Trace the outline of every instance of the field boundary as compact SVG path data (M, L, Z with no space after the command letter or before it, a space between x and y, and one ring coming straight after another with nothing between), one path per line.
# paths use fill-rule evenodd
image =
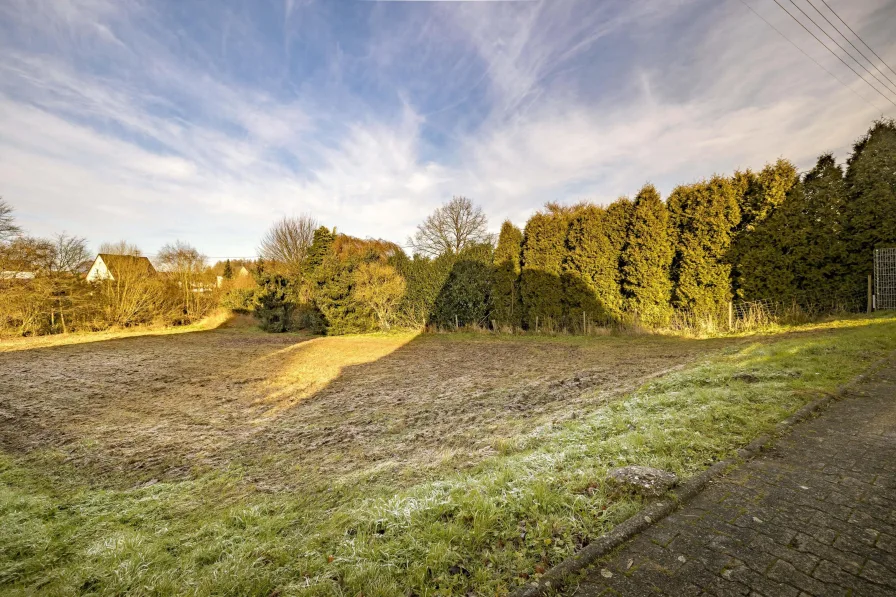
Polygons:
M725 474L735 467L755 457L795 426L824 410L833 402L840 399L852 388L862 382L892 360L896 351L874 362L865 371L834 390L805 405L776 425L773 432L761 435L735 452L736 456L715 463L705 470L690 478L669 493L660 501L650 504L589 544L577 553L569 557L550 569L540 578L519 588L512 593L512 597L543 597L565 587L574 576L584 572L591 565L688 502L701 492L711 481Z

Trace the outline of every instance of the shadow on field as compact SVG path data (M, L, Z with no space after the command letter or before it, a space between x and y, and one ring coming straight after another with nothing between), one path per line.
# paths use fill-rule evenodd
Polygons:
M681 367L707 351L728 344L726 340L700 341L669 337L557 337L505 336L468 333L362 337L322 338L282 351L267 362L281 368L270 371L265 402L272 399L274 404L264 415L267 424L253 437L253 446L272 462L281 462L292 471L304 470L313 477L376 474L418 475L445 464L455 467L469 466L496 452L522 448L521 435L536 427L569 420L585 409L597 407L652 378ZM338 374L316 388L316 371L306 378L303 373L321 364ZM256 475L267 476L246 460L240 461ZM277 483L289 485L288 475L283 473Z

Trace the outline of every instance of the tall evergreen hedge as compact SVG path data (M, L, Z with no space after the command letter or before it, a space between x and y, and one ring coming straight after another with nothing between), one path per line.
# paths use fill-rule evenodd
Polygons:
M563 269L565 299L567 303L568 316L574 326L584 319L605 323L616 321L621 317L623 309L619 262L625 239L628 213L622 213L618 208L604 209L590 204L578 211L570 223L567 238L567 253Z
M522 326L522 301L520 295L519 280L521 269L521 261L522 231L508 220L502 225L494 255L494 268L491 292L492 311L491 318L497 325L517 328Z
M636 197L632 211L626 242L622 255L623 290L626 301L627 311L634 314L639 321L651 326L659 326L668 323L671 313L670 301L672 287L670 277L670 271L674 252L668 212L655 187L649 184L643 187Z
M525 324L531 329L535 328L538 321L543 325L563 326L565 322L565 312L564 289L561 279L566 251L566 237L571 215L570 210L549 205L544 212L539 212L532 216L526 225L522 245L522 262L520 284Z
M869 132L856 143L852 154L848 159L845 180L848 198L843 215L843 227L846 246L847 286L852 292L860 292L864 288L866 276L873 271L873 252L876 248L896 246L896 120L882 120L874 123Z
M671 194L667 203L676 248L672 266L673 304L679 308L686 308L698 314L709 314L717 311L720 305L731 299L731 265L726 260L736 226L741 222L741 215L736 188L730 179L714 176L711 180L677 187Z
M582 319L613 321L635 317L646 325L665 326L673 306L709 313L733 294L738 298L780 300L861 295L872 266L874 248L896 246L896 122L884 119L875 123L855 145L844 171L829 153L821 156L813 169L800 179L793 164L781 158L758 172L746 171L676 188L665 205L654 187L646 184L633 202L623 198L604 208L593 205L563 207L551 204L528 220L523 233L510 222L504 222L496 249L482 244L458 255L410 258L392 243L351 238L323 228L317 230L303 269L304 284L265 273L262 262L258 264L257 312L269 330L284 330L301 316L320 323L329 334L374 329L370 306L362 308L353 297L354 271L364 262L387 259L404 279L406 291L398 307L400 324L411 326L497 323L502 326L549 327L579 329Z
M845 248L843 243L842 224L840 217L846 201L846 187L842 168L835 161L831 153L820 156L815 166L794 189L788 200L780 210L781 224L777 226L782 240L781 251L787 255L794 295L814 299L821 299L832 296L845 298L849 293Z
M788 160L778 159L775 163L766 165L758 174L750 171L735 173L732 183L735 187L741 211L741 221L736 227L736 234L727 255L727 261L732 264L732 286L736 297L743 299L771 299L792 286L792 282L785 279L786 273L776 279L773 273L785 266L784 256L776 252L774 222L766 222L778 206L783 204L799 181L796 167Z
M491 304L490 298L493 267L493 250L491 244L476 244L463 249L456 255L450 271L434 302L429 323L443 329L452 327L470 325L484 327L488 327Z

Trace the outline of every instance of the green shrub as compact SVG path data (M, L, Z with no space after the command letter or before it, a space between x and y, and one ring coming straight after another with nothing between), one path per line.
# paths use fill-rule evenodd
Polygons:
M489 244L481 244L463 250L456 258L449 274L435 301L430 322L440 328L471 325L484 327L488 325L490 310L490 300L493 252Z
M492 277L491 300L491 318L498 326L521 327L522 323L522 303L520 295L519 280L521 268L521 256L522 232L508 220L502 226L494 256L494 269Z

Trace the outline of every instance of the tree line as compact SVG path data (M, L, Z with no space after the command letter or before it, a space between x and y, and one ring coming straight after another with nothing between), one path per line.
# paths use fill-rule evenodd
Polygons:
M489 233L484 212L466 197L455 197L423 221L409 241L410 255L394 242L353 237L319 224L312 216L286 217L275 223L261 241L258 261L209 265L198 251L180 242L166 247L157 258L162 277L135 276L134 284L88 284L75 272L87 253L84 240L63 235L46 241L23 236L13 221L10 208L0 200L0 271L37 270L34 280L0 279L3 302L0 325L25 334L165 321L173 324L194 321L216 305L253 312L267 331L302 329L331 334L357 333L394 328L477 326L490 329L579 330L615 324L666 327L682 312L695 321L713 321L729 301L767 299L805 303L819 297L852 301L863 294L875 247L896 246L896 122L881 119L856 142L843 168L830 154L821 155L812 169L800 174L792 163L781 158L757 172L745 170L676 187L664 201L655 187L647 183L632 198L622 197L606 206L585 202L572 205L549 203L520 227L505 221L496 239ZM107 250L120 255L139 253L125 243ZM233 266L246 267L251 276L235 280ZM215 274L222 275L224 284L213 284ZM196 293L197 285L215 291Z
M892 120L877 121L856 144L843 169L830 154L821 155L812 169L800 175L793 163L781 158L757 172L746 170L675 187L664 202L654 185L646 184L633 198L623 197L605 207L585 202L569 206L549 203L519 228L509 221L503 224L496 242L487 234L483 212L464 197L456 197L429 217L410 240L412 257L391 242L354 240L356 252L333 251L332 244L348 238L322 227L313 233L299 277L267 273L261 285L272 290L262 294L260 315L276 313L277 329L288 329L290 317L282 311L288 302L301 315L295 324L330 333L358 332L394 326L474 326L502 329L581 330L590 326L634 323L650 327L668 326L676 313L687 313L692 320L707 321L724 316L728 301L769 299L802 303L820 299L857 303L863 301L866 278L873 266L873 248L896 245L896 125Z

